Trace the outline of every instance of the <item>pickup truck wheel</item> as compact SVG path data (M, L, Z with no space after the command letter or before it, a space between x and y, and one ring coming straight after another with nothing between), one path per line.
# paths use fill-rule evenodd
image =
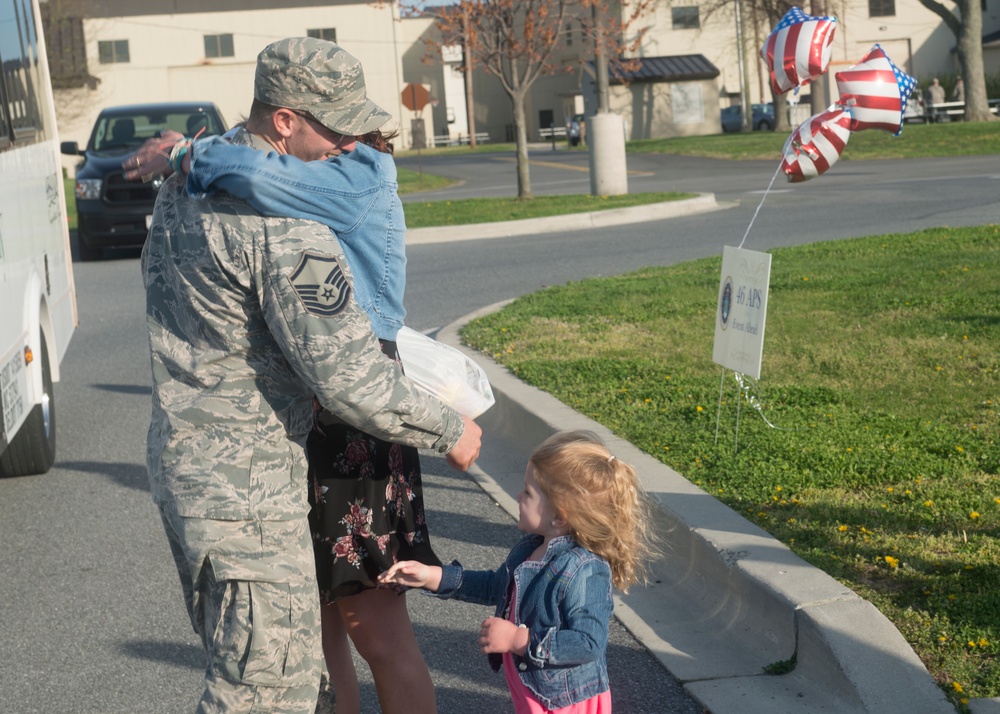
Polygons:
M4 452L0 456L0 477L13 477L47 473L54 463L56 450L56 420L55 405L47 344L43 334L40 340L40 360L42 372L43 392L41 403L35 405L28 417Z
M88 262L98 260L103 257L103 252L101 248L88 245L86 234L82 229L78 229L77 234L77 241L80 260L84 262Z

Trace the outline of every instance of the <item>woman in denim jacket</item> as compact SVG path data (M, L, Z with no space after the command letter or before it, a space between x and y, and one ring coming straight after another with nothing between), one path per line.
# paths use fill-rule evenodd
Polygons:
M370 666L384 712L424 712L436 710L433 685L410 622L404 598L389 589L377 587L377 576L401 558L437 565L442 563L431 548L424 510L418 450L378 440L322 412L307 444L310 464L310 517L320 589L324 652L336 696L337 714L359 714L360 691L347 637ZM397 172L392 156L394 135L376 130L360 137L340 136L337 153L308 163L288 154L267 153L228 142L224 136L190 140L175 132L165 132L156 145L159 159L169 154L170 169L185 173L188 193L205 197L221 190L241 199L263 215L301 217L330 226L342 246L353 278L356 301L366 310L386 357L398 359L395 340L405 317L403 302L405 284L404 213L398 194ZM306 113L299 114L320 132L325 129ZM144 155L143 166L153 172L153 156Z
M495 615L483 621L478 643L496 671L502 667L518 714L610 714L611 701L606 664L608 625L613 609L612 586L625 590L636 581L645 579L645 562L653 553L648 502L633 468L615 458L591 432L558 432L535 450L526 469L524 487L518 494L519 511L518 528L526 534L498 569L490 571L465 570L458 562L442 567L400 561L380 577L381 582L424 588L443 598L452 598L495 606Z

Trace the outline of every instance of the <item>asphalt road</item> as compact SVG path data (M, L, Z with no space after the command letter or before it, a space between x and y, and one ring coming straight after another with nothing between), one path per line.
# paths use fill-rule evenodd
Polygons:
M155 714L191 711L201 683L201 654L183 608L176 576L157 516L148 496L144 460L145 431L149 415L149 370L137 254L125 251L103 262L75 264L80 322L56 389L59 447L57 466L47 476L0 480L0 623L0 694L3 711L21 714L68 710L82 714ZM715 213L597 231L414 246L408 253L408 324L429 331L483 306L557 283L712 255L741 241L777 166L654 156L631 157L632 190L712 191L735 207ZM1000 165L993 156L906 162L841 162L819 179L793 186L777 182L758 214L744 247L756 249L862 235L907 232L929 226L998 223ZM503 680L490 671L473 643L483 609L410 595L413 620L437 685L441 712L493 713L510 710ZM430 530L439 555L475 567L496 565L517 536L512 522L469 478L448 469L441 460L425 458ZM699 713L668 674L619 626L613 628L609 665L617 710L636 714ZM498 158L421 157L424 170L466 178L449 196L513 194L513 162ZM537 193L588 190L584 153L541 151L533 155L532 180ZM377 711L372 684L364 681L365 711Z

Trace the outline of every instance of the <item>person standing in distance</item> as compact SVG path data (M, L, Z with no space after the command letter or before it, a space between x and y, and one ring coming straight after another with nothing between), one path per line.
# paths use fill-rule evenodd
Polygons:
M207 656L205 684L197 714L236 713L313 714L323 665L318 594L308 519L305 441L315 422L313 399L342 421L382 439L445 453L451 466L466 470L478 456L481 432L476 424L413 386L395 363L383 357L368 318L354 298L351 274L340 246L327 227L304 220L262 217L240 200L222 194L203 200L187 196L182 177L174 176L161 188L142 259L153 378L152 411L147 450L150 483L179 572L187 610ZM385 122L384 114L362 91L344 92L362 72L360 64L332 43L292 37L269 45L258 57L255 97L247 123L231 137L235 143L315 161L352 148L355 139L328 128L348 123L360 135Z

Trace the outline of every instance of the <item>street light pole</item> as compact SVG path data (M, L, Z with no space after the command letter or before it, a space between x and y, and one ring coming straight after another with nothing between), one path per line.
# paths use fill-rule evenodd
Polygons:
M747 79L746 65L744 56L745 48L743 36L741 7L740 0L734 0L735 6L735 15L739 80L741 111L741 128L745 131L751 130L753 118L749 98L749 89Z

